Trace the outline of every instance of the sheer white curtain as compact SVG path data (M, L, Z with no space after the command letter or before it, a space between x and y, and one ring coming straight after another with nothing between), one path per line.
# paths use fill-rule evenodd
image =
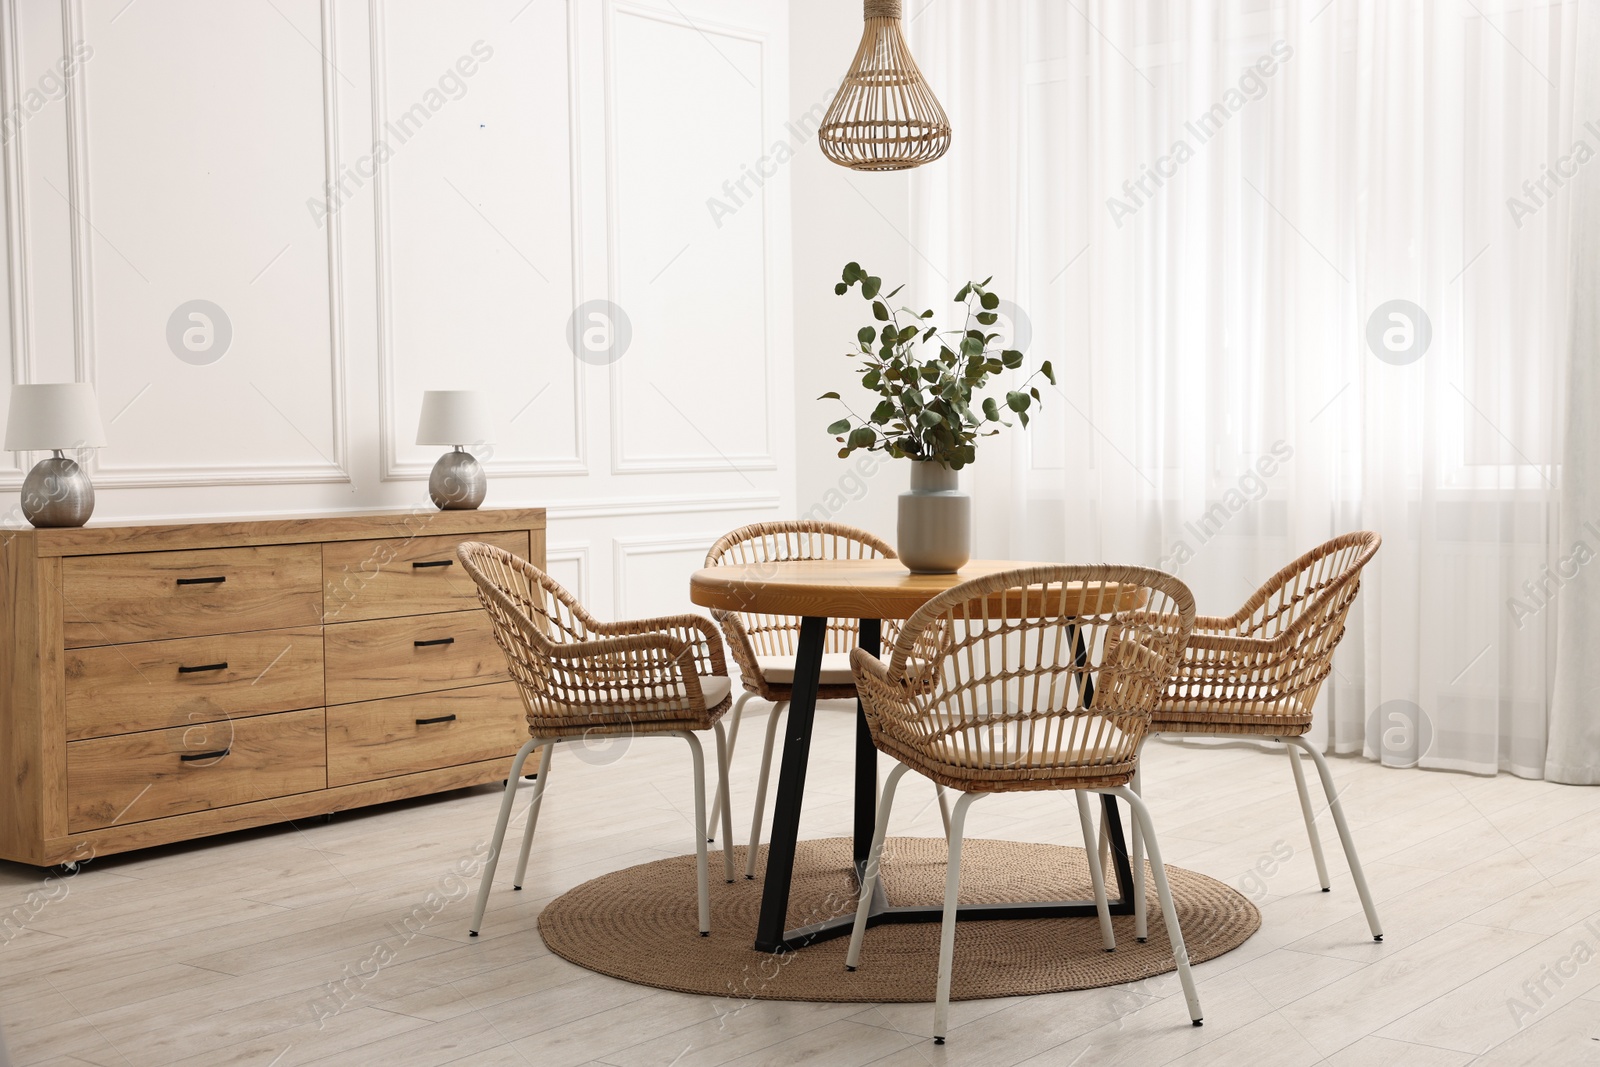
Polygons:
M1407 765L1545 776L1558 613L1579 535L1600 554L1600 534L1558 529L1562 402L1571 306L1568 255L1573 179L1600 148L1600 118L1573 109L1577 3L1185 0L932 0L911 22L914 49L956 129L949 156L912 176L916 300L988 274L1015 301L1030 360L1052 359L1060 381L1028 434L984 450L969 482L979 498L981 550L1021 558L1134 561L1165 567L1192 584L1204 612L1227 613L1283 563L1337 532L1370 527L1385 537L1318 711L1327 749ZM1563 767L1600 766L1600 752L1551 760Z

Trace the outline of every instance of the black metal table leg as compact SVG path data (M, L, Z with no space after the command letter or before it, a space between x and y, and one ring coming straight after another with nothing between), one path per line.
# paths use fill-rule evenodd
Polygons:
M859 873L867 860L875 828L877 797L877 751L874 745L859 697L856 702L856 746L854 822L853 833L853 859ZM880 655L881 621L876 619L861 619L858 646L875 657Z
M774 952L786 949L785 927L798 836L801 808L816 704L827 619L807 616L802 621L786 727L755 947L759 951Z

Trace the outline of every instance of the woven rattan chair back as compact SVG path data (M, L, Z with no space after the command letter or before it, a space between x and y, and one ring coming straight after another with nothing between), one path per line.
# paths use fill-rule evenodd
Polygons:
M1147 568L1112 566L1043 566L1005 572L954 587L930 601L903 624L885 669L857 652L857 685L878 747L940 784L971 791L1113 787L1129 780L1154 702L1168 682L1195 621L1194 602L1188 587L1174 576Z
M662 620L634 623L598 623L562 585L532 563L500 548L480 542L464 542L457 551L464 568L477 586L481 602L489 615L497 643L505 653L510 674L523 694L532 731L538 736L606 732L609 725L624 733L654 722L679 724L700 692L692 675L721 673L720 667L693 639L662 641Z
M706 566L755 565L794 561L895 558L895 552L886 542L869 532L845 524L810 520L792 520L748 525L727 533L714 544L706 556ZM719 610L712 613L724 627L729 648L747 684L761 676L754 656L782 656L792 660L798 651L800 617ZM846 654L857 645L859 625L855 619L833 619L827 624L824 651ZM784 699L783 694L762 692L767 699Z
M1157 729L1163 720L1216 723L1232 732L1251 732L1238 727L1248 717L1272 716L1309 727L1311 709L1321 685L1331 671L1333 653L1344 633L1347 618L1359 591L1362 571L1382 544L1376 532L1360 531L1339 536L1300 556L1265 582L1236 613L1227 617L1201 617L1178 670L1156 709Z

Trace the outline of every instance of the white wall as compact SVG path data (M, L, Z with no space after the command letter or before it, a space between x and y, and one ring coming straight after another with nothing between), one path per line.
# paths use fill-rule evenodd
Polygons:
M896 498L909 484L906 464L858 452L847 460L837 459L838 444L823 431L843 413L837 402L815 400L830 389L853 399L866 398L845 356L860 326L870 322L870 312L856 290L837 298L832 292L845 262L856 261L883 279L887 289L910 279L912 250L904 235L909 233L909 180L905 173L876 174L851 172L825 160L811 137L793 162L794 190L795 419L797 512L830 517L866 528L895 543ZM790 98L797 119L819 103L818 119L852 59L863 28L860 0L806 0L791 5L790 24L792 55Z
M436 448L411 444L424 388L492 389L505 429L493 445L488 504L548 507L551 568L603 616L684 608L687 576L714 537L737 524L795 513L789 171L746 183L733 210L723 183L739 181L784 133L790 81L788 0L250 0L0 0L0 105L5 109L6 322L11 382L89 380L96 385L111 442L91 459L99 522L419 506ZM566 332L577 305L612 299L631 320L632 345L609 367L575 360ZM197 298L219 306L233 334L221 357L201 365L178 358L168 343L169 318ZM30 456L0 459L0 510L12 509Z

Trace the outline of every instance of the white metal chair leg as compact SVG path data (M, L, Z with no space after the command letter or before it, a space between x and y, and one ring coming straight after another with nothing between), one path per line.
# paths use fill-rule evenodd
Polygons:
M945 838L949 841L951 830L951 815L945 789L942 785L936 783L935 787L942 820Z
M694 782L696 858L698 901L698 919L700 935L707 938L710 931L710 916L706 827L706 802L704 757L700 742L692 731L673 731L674 735L682 738L688 742L692 753Z
M540 743L540 739L530 738L522 747L514 758L507 781L480 884L470 935L474 937L478 936L497 865L500 851L512 810L516 790L521 778L522 767L527 757ZM545 779L541 776L538 788L543 789Z
M1331 884L1328 872L1305 777L1299 758L1297 746L1285 745L1293 773L1320 885L1323 892L1330 892Z
M734 753L745 704L757 694L745 690L736 700L728 718L727 757L730 766ZM727 781L719 781L709 817L709 826L714 838L715 831L729 791ZM731 847L731 834L729 840Z
M953 954L959 886L961 852L965 817L972 803L987 793L962 793L955 803L951 817L951 831L948 848L949 854L941 930L939 963L934 1025L934 1040L936 1044L944 1044L948 1029L949 1002L953 967Z
M846 969L854 971L859 963L861 949L880 866L888 822L897 785L909 768L897 762L891 771L881 792L874 834L860 888L857 911L847 954Z
M1092 847L1095 836L1094 825L1087 796L1082 790L1074 790L1095 898L1097 912L1102 932L1104 950L1108 952L1115 950L1115 936L1111 921L1103 868L1100 861L1098 848Z
M764 813L765 802L775 738L779 721L787 709L788 701L776 703L770 712L766 730L763 754L759 773L747 853L746 879L755 878L756 860Z
M1382 942L1383 933L1359 859L1326 761L1322 754L1302 737L1286 737L1281 740L1309 754L1318 771L1341 842L1374 940Z
M1121 798L1128 803L1146 839L1152 876L1155 883L1164 922L1167 928L1170 942L1191 1020L1196 1027L1202 1024L1203 1016L1190 969L1189 961L1173 903L1160 852L1159 844L1147 808L1142 799L1126 785L1105 791Z
M714 728L717 746L718 768L718 793L719 797L727 793L729 780L729 766L732 744L732 739L726 736L722 722L716 722ZM731 884L735 879L733 851L734 846L731 819L731 803L722 807L721 816L724 839L723 855L726 881Z
M1145 943L1148 937L1148 923L1145 881L1145 870L1143 833L1137 820L1131 820L1130 833L1131 842L1130 853L1130 864L1133 887L1136 942ZM1137 764L1130 784L1133 791L1142 796L1142 774ZM1138 752L1142 754L1142 740Z
M553 750L555 746L553 742L542 746L538 779L528 813L513 886L514 891L520 891L524 883L532 843L550 771Z

